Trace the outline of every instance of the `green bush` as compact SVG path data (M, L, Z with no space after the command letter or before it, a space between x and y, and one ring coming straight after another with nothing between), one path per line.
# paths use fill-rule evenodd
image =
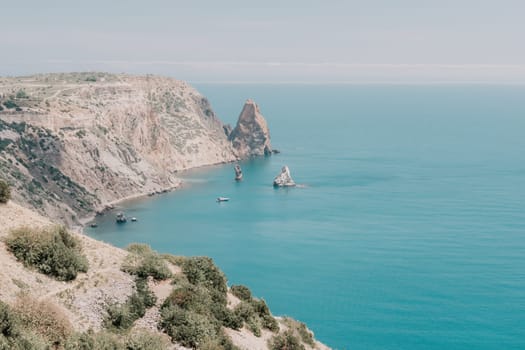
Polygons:
M224 294L226 298L227 287L226 282L226 278L221 270L216 267L211 258L207 257L192 257L185 260L182 266L182 270L187 277L190 283L197 285L203 285L208 288L212 288Z
M278 323L275 318L271 314L269 308L266 303L263 299L251 299L251 303L260 319L263 327L272 331L273 332L279 331L279 327Z
M161 309L161 326L172 339L184 346L195 348L199 348L200 345L208 341L212 341L218 337L220 329L219 325L215 324L207 317L194 312L185 310L175 305L170 305Z
M147 245L143 244L132 244L126 248L130 253L123 263L122 270L125 272L135 275L140 278L152 277L156 280L164 280L171 277L172 275L164 259Z
M68 338L64 346L64 350L126 350L122 340L118 336L104 331L96 333L90 330L90 331L83 333L77 333L73 334L70 338Z
M22 90L19 90L16 94L16 98L19 99L24 99L29 98L29 97L25 91L21 89Z
M177 256L169 254L162 254L161 257L170 263L177 266L182 266L184 263L188 258L184 256Z
M234 313L243 320L247 321L251 318L255 317L256 313L251 303L242 301L242 302L237 305L234 310Z
M208 314L212 301L208 291L204 288L190 284L187 284L173 290L164 303L166 306L170 304L175 305L185 310L194 312L202 314Z
M197 348L201 349L202 342L206 343L208 348L225 349L233 349L228 343L228 338L221 335L221 326L237 329L241 328L243 324L243 320L226 307L226 303L221 296L220 292L213 288L208 283L208 288L201 284L197 285L187 282L181 281L175 285L177 286L165 300L161 308L161 318L160 327L166 331L175 341L179 341L183 344L194 347L200 344Z
M277 321L270 313L269 309L264 300L252 299L249 301L241 301L234 310L235 315L246 322L249 329L256 335L260 332L260 326L275 332L279 331L279 325Z
M51 228L41 230L37 230L29 228L22 228L11 231L5 241L8 248L15 256L19 260L27 266L36 268L40 272L52 276L59 280L67 281L75 279L79 272L87 272L88 264L86 257L81 252L80 242L62 226L56 226Z
M10 338L15 337L19 335L18 322L19 320L9 306L1 301L0 302L0 334L6 338Z
M210 340L205 341L204 343L199 346L199 350L240 350L239 348L234 345L229 337L222 332L219 336L218 339Z
M278 332L280 329L278 321L272 316L270 315L264 315L261 319L263 328L265 328L273 332Z
M145 331L139 331L128 336L125 342L125 346L126 350L164 350L168 348L168 344L163 338L158 335Z
M243 319L233 311L229 309L224 305L215 303L213 303L210 308L213 316L225 327L237 330L243 327Z
M315 347L315 342L313 334L307 327L304 323L298 321L288 317L282 319L284 323L290 331L294 332L295 334L299 336L303 343L310 345L311 347Z
M7 203L11 198L11 194L10 187L6 181L0 180L0 203Z
M305 348L299 339L295 335L291 330L288 330L275 336L269 341L269 346L270 350L305 350Z
M248 328L255 336L260 337L261 335L261 323L259 318L257 317L252 317L248 319L246 323Z
M231 293L241 300L248 301L252 299L252 295L250 289L247 287L243 285L232 285L230 289Z
M156 301L156 296L148 289L147 282L143 279L138 279L136 282L136 289L132 295L122 304L112 304L107 307L107 315L105 319L105 324L106 328L117 331L128 330L136 320L144 316L147 309L155 305Z
M15 102L10 99L8 100L3 103L6 108L8 109L19 108L19 107Z
M104 331L95 333L91 330L84 333L77 333L70 337L65 343L64 350L168 350L168 344L162 336L144 330L140 330L123 336L114 334Z

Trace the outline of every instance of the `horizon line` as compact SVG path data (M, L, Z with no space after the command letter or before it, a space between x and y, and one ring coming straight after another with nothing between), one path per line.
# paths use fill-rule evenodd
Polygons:
M367 68L434 68L457 69L525 69L525 63L499 63L495 64L489 63L370 63L348 62L326 61L311 62L297 61L232 61L228 60L212 61L200 61L184 60L180 61L174 60L148 60L144 61L136 60L82 60L60 59L51 59L43 62L49 64L116 64L139 65L174 65L223 66L256 66L277 67L281 66L328 67Z

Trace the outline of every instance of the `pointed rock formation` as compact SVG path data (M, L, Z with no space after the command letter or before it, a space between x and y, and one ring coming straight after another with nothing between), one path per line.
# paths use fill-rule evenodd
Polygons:
M230 133L229 138L238 157L242 159L256 156L271 155L272 153L269 130L265 119L260 112L258 105L252 100L248 98L241 112L235 129Z
M286 165L282 167L280 174L278 174L275 178L272 184L276 187L291 187L296 186L296 184L292 178L289 169Z
M243 177L242 169L241 168L239 164L236 164L234 168L235 174L235 180L237 181L241 181Z

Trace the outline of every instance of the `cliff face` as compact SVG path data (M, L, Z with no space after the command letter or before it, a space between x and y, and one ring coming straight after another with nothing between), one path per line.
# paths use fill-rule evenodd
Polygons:
M246 104L236 129L232 134L232 141L228 140L227 129L214 113L205 97L184 82L156 76L134 76L97 73L70 73L41 75L18 78L0 78L0 175L17 188L15 201L36 208L41 214L69 223L75 222L78 216L91 211L100 204L140 193L145 193L176 186L179 182L176 176L178 171L195 167L227 162L254 155L264 154L265 147L270 147L267 125L253 102Z
M229 136L236 153L240 158L246 158L254 156L270 155L272 152L269 130L266 121L261 113L258 105L252 100L248 98L241 112L236 126Z

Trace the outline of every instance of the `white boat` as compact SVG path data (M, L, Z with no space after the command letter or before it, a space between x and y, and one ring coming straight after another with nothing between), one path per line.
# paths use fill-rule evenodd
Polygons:
M217 200L217 202L225 202L230 200L230 198L226 197L218 197Z
M132 222L136 222L137 220L137 218L136 217L132 217L131 220Z

